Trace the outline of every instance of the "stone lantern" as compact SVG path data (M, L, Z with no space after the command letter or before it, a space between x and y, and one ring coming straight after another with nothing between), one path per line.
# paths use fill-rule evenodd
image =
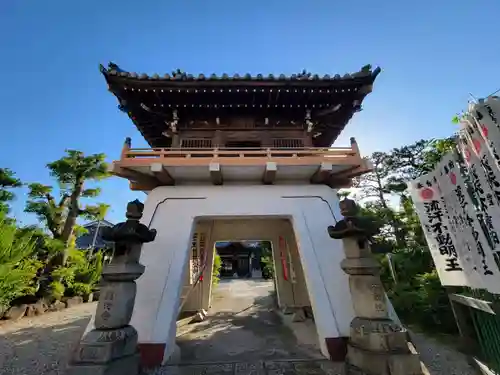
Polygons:
M350 337L348 343L346 362L346 374L395 375L422 375L422 368L418 354L411 350L407 340L407 331L399 324L391 320L389 316L385 294L380 278L381 265L372 257L369 243L369 239L378 232L370 220L359 216L359 208L353 200L345 199L340 202L340 210L344 218L332 226L328 227L328 232L331 238L342 240L346 258L341 263L341 267L349 276L349 283L355 316L350 325Z
M142 216L144 205L136 200L127 204L126 221L118 224L111 228L103 228L103 239L114 242L115 246L114 256L110 264L106 265L102 273L103 280L95 320L95 328L82 338L73 357L68 369L68 375L138 375L140 370L140 359L138 351L138 334L134 327L129 325L133 311L137 287L135 282L144 272L144 266L139 263L142 244L153 241L156 235L156 231L139 222Z

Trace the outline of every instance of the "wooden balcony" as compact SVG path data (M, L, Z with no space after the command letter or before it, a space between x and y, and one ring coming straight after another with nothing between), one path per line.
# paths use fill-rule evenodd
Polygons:
M283 149L264 148L260 149L240 149L218 148L211 149L165 148L139 149L131 148L130 139L126 139L120 159L111 164L111 174L131 180L131 189L149 191L158 186L168 185L209 184L221 185L225 183L261 183L265 184L284 183L302 183L325 184L335 188L348 187L352 178L371 171L371 166L361 157L355 140L351 138L351 147L317 148Z

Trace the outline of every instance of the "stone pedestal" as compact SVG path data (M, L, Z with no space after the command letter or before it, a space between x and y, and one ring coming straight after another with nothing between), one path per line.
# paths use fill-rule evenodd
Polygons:
M103 281L95 319L95 329L87 333L81 340L69 364L68 375L138 375L140 371L140 360L138 350L138 337L136 329L129 325L132 316L137 289L135 280L143 274L145 268L139 262L141 248L143 243L154 241L156 230L150 230L138 221L142 218L143 204L136 200L127 205L127 221L116 225L112 228L103 228L103 239L115 242L115 255L111 263L106 266L102 273Z
M352 319L346 361L346 374L366 375L422 375L422 370L418 354L412 353L407 341L407 332L403 327L390 319L384 290L379 275L381 267L371 255L369 243L369 238L377 232L371 223L357 216L358 209L354 201L347 199L340 202L341 211L344 218L335 225L328 228L329 236L335 239L342 239L344 243L345 259L341 262L341 267L349 276L349 284L356 318Z

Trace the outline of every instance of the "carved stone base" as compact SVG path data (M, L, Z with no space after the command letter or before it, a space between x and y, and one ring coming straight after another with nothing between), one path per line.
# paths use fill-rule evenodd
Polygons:
M68 374L88 374L84 371L92 371L87 373L92 375L103 374L113 374L110 372L106 372L106 368L121 368L121 363L126 360L127 366L134 368L138 368L140 360L137 350L138 337L137 332L133 326L126 326L122 328L110 330L93 330L87 333L80 342L71 362ZM137 372L127 372L124 374L137 374ZM101 371L95 374L94 371Z
M106 363L123 356L128 356L133 354L137 351L138 335L134 327L130 326L126 326L122 328L110 330L93 330L87 333L80 342L79 346L73 357L73 362L79 362Z
M140 371L140 358L138 353L125 357L103 364L84 363L72 364L69 365L67 373L69 375L138 375Z
M400 325L394 322L390 319L370 319L356 317L351 323L351 334L350 341L354 346L378 352L384 352L389 351L393 352L408 353L407 330Z
M103 287L101 289L100 303L98 304L94 323L96 328L99 330L104 329L102 330L112 329L125 326L130 322L132 316L133 310L137 287L135 281L129 281L125 282L109 282Z
M346 359L346 367L347 375L369 374L372 375L422 375L421 363L418 355L410 352L406 353L375 352L359 348L348 343L348 351Z

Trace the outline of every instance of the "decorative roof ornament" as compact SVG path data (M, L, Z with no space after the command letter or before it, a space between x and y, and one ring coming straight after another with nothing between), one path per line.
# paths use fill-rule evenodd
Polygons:
M172 117L173 119L170 123L170 128L171 130L174 134L177 133L177 127L179 120L178 113L177 109L173 109L172 113Z
M187 76L185 72L180 69L177 69L173 71L172 70L171 75L175 78L173 79L182 80L186 79Z
M112 71L113 70L119 73L125 72L125 71L121 69L118 65L112 62L109 62L108 65L108 71Z
M307 132L309 133L313 130L314 124L311 120L311 111L312 110L308 109L306 111L305 122L306 126L307 124Z
M126 100L123 99L119 99L118 109L122 112L127 113L128 113L127 107L127 103Z
M297 78L300 79L309 79L312 75L311 73L306 71L306 69L303 69L302 72L297 75Z
M351 75L353 78L364 77L368 76L372 74L372 67L370 64L366 64L368 65L363 66L359 72L352 73Z

